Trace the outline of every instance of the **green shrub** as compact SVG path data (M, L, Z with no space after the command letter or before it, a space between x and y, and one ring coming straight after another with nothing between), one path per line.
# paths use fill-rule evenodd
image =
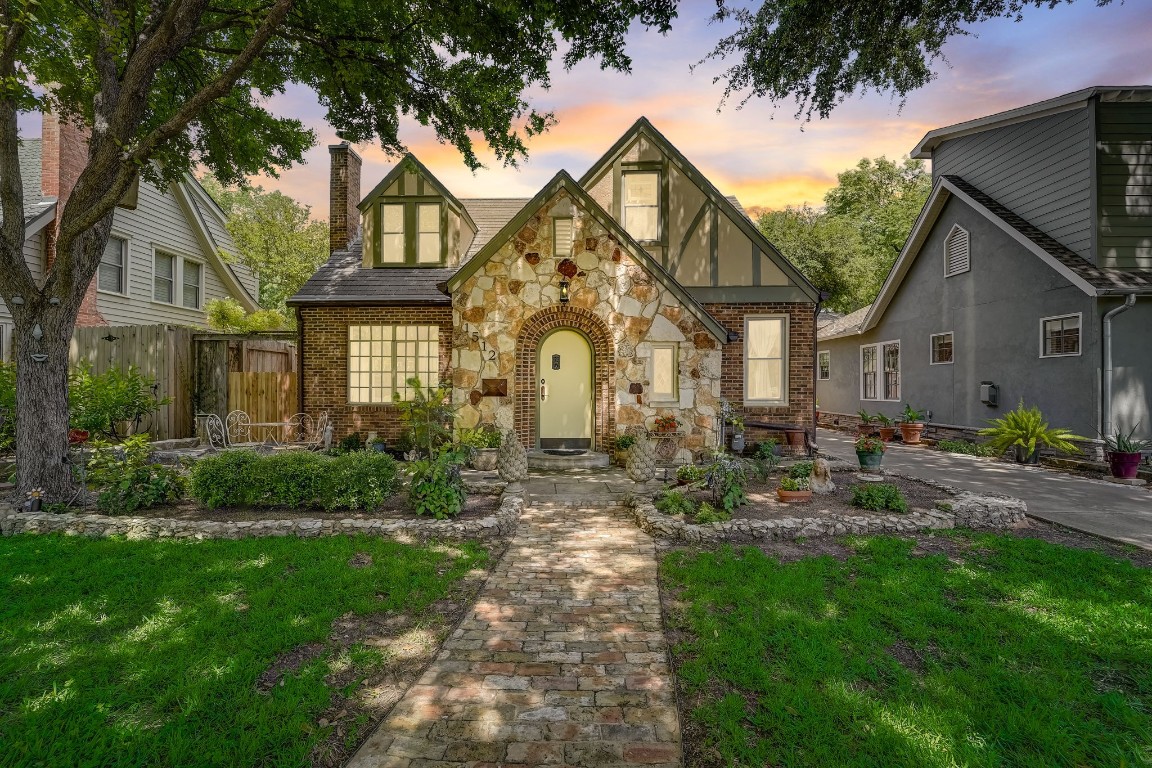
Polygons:
M15 363L7 363L0 360L0 413L2 417L0 424L0 451L10 450L15 446L16 404L16 370Z
M141 434L127 438L122 445L116 446L96 440L87 468L87 482L98 491L97 506L103 512L111 514L126 514L163 503L173 503L183 498L186 490L186 481L177 468L151 462L151 448L148 444L148 435Z
M483 427L472 429L459 429L457 442L461 445L473 450L499 448L501 443L501 433L492 426L488 425Z
M257 456L254 477L250 477L251 489L246 503L255 506L284 506L288 507L309 506L324 497L330 467L334 467L337 460L305 451L292 451L266 456ZM321 501L321 506L329 506Z
M1070 441L1087 439L1072 433L1067 428L1050 428L1038 407L1025 407L1021 399L1016 409L1005 413L1003 417L987 421L993 426L979 430L977 434L990 438L987 444L989 448L1002 453L1013 447L1017 450L1017 457L1022 460L1031 455L1042 445L1057 451L1068 453L1080 453L1079 449Z
M673 489L665 489L660 496L654 503L655 508L666 515L675 515L692 514L695 510L695 504L692 499L681 492Z
M800 477L795 477L790 475L782 478L780 482L780 489L793 492L810 490L810 481L808 476Z
M799 461L788 469L788 477L795 479L806 479L811 476L813 467L813 462L809 461Z
M762 442L758 443L750 459L753 470L756 475L761 481L766 480L769 475L779 464L781 460L780 456L776 454L776 449L779 444L774 438L768 438Z
M703 524L719 522L723 522L731 519L731 513L726 510L717 508L708 502L703 502L700 506L695 515L695 521L699 524Z
M224 506L242 506L252 504L257 488L257 474L255 468L263 458L252 450L231 450L200 459L192 466L190 474L190 495L209 510Z
M907 503L900 491L895 485L879 483L862 483L852 487L852 495L851 504L856 507L874 511L891 511L903 513L908 511Z
M408 464L411 477L409 492L409 503L418 516L428 515L438 520L457 516L462 511L467 495L460 469L464 453L440 447L432 458L417 459Z
M746 463L740 458L718 451L707 471L707 484L712 491L713 501L718 501L725 511L730 513L747 501L744 489L747 481Z
M414 377L406 380L406 384L412 390L412 400L403 400L397 391L393 396L393 403L398 410L401 422L411 433L416 448L426 457L433 456L437 448L451 441L451 427L457 407L452 405L450 388L443 384L435 388L423 386L419 378Z
M339 441L337 447L337 454L341 454L363 450L364 446L363 440L359 431L356 431L346 436Z
M318 485L320 493L319 505L327 510L342 509L357 509L372 510L380 507L397 492L400 484L395 460L386 453L360 451L320 462L322 477Z
M126 372L114 367L101 374L93 374L89 366L83 364L69 375L68 391L71 427L88 431L94 436L102 434L114 438L118 437L117 426L125 422L135 427L142 418L156 412L162 406L171 402L171 397L158 398L152 393L157 381L139 373L135 367L130 366Z
M692 464L687 464L678 468L676 472L676 476L678 480L686 483L697 483L702 481L706 478L707 470L703 467Z
M968 455L981 456L997 456L1000 454L989 446L985 444L981 444L965 440L938 440L936 446L940 449L949 452Z

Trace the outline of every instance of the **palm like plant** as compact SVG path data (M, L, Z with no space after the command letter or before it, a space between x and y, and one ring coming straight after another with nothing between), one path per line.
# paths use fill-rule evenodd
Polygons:
M1001 418L989 420L992 426L979 430L978 434L989 437L987 444L990 448L1000 453L1012 448L1016 449L1018 459L1022 460L1033 454L1041 444L1052 449L1069 453L1080 452L1071 440L1085 440L1086 438L1073 434L1070 430L1062 428L1050 428L1039 409L1035 406L1026 408L1021 400L1017 408L1007 413Z

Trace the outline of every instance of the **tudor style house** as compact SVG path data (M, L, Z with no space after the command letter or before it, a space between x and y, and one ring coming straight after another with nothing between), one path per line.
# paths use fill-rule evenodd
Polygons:
M331 146L331 257L289 302L298 314L302 412L328 412L338 435L371 430L392 441L401 431L392 396L409 397L408 378L450 386L460 425L514 428L528 447L606 450L614 436L628 429L651 429L658 415L680 420L675 452L681 459L719 444L718 411L724 398L751 423L811 429L814 403L813 343L817 292L763 236L733 198L725 197L645 119L641 119L579 180L560 170L532 199L458 199L410 154L360 200L360 157L346 144Z
M205 303L212 298L232 297L249 311L257 309L258 277L244 266L223 260L221 252L236 252L227 230L225 214L190 175L183 180L163 190L143 181L115 210L111 237L97 273L89 287L78 317L78 326L171 324L206 326ZM19 150L26 228L24 256L33 277L40 281L54 258L56 221L87 160L86 130L44 114L41 139L22 139ZM7 306L0 301L0 360L10 357L12 322Z
M1050 422L1090 438L1122 428L1152 437L1152 220L1152 87L1093 87L1034 104L929 132L913 151L913 157L931 160L935 186L875 303L821 327L818 337L818 395L822 422L848 424L858 409L897 415L904 402L931 411L933 422L973 430L1022 401L1039 407Z

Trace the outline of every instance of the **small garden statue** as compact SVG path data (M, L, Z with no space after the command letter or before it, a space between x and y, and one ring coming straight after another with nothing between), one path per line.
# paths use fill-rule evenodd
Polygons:
M497 469L501 479L510 484L520 483L528 478L528 466L527 453L515 430L509 430L503 436L498 450Z
M816 458L813 462L811 473L809 479L809 488L816 494L829 494L835 491L836 486L832 479L830 468L826 459L822 458Z
M626 468L629 478L638 483L646 483L654 479L656 467L656 456L651 441L645 436L641 435L637 437L636 441L629 453Z

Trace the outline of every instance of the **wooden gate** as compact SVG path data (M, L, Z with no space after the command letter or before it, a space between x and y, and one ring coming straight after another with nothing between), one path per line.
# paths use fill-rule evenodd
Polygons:
M253 423L283 422L298 411L298 399L295 372L228 372L228 410L242 410L246 412Z

